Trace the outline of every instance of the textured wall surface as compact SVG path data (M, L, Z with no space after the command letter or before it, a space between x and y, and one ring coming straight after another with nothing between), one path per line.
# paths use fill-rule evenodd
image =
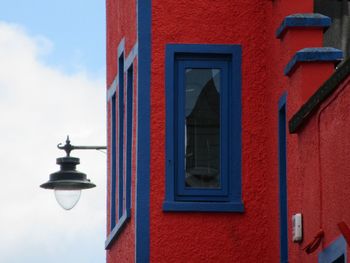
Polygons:
M124 37L125 40L125 61L137 40L136 7L136 1L128 1L106 0L107 34L107 87L110 87L118 72L118 45ZM134 110L133 121L133 146L132 179L131 218L126 224L116 240L113 244L110 250L107 250L107 263L128 262L135 262L135 215L136 211L135 198L135 183L136 161L136 122L137 80L137 57L134 64L134 83L133 106ZM110 224L109 220L110 216L110 176L108 176L107 201L107 236L110 231ZM111 142L110 105L110 100L108 103L108 146ZM108 158L108 175L110 175L111 160ZM125 91L126 89L126 72L124 75ZM107 155L110 157L110 148ZM126 151L126 145L124 145L124 151ZM124 134L127 133L125 128ZM126 124L123 125L126 129ZM127 140L124 137L124 142ZM118 204L118 200L115 202Z
M343 221L349 225L350 223L350 213L348 207L348 201L350 197L350 193L347 186L350 185L350 180L348 175L350 171L350 167L348 159L350 155L349 144L350 118L348 112L350 97L350 77L348 77L339 87L335 93L322 103L319 108L306 123L301 131L298 133L296 143L289 146L295 152L287 152L294 158L299 158L299 162L289 167L290 171L289 178L289 191L290 203L289 210L291 214L298 212L303 213L303 225L304 239L301 244L296 244L290 243L290 256L291 262L317 262L317 256L320 251L325 248L341 234L337 226L339 222ZM325 237L319 248L312 254L308 255L301 249L307 244L312 241L315 235L321 229L325 231Z
M326 64L299 65L296 71L289 77L284 76L283 69L297 50L307 47L322 46L322 29L290 29L282 39L277 39L275 33L285 16L296 13L311 13L313 9L313 0L284 0L266 1L226 0L218 1L152 0L151 73L151 100L150 227L150 262L238 262L242 263L259 262L279 262L279 233L277 132L278 100L283 93L287 91L287 120L293 115L312 92L332 73L332 65ZM245 213L163 213L162 208L165 192L165 46L170 43L209 44L242 44L242 197L245 208ZM350 167L346 162L347 148L346 134L350 126L346 109L348 96L346 87L337 100L321 113L315 115L297 135L287 135L288 213L289 262L317 262L317 252L308 256L302 249L322 227L327 232L323 248L339 234L335 224L341 219L350 219L342 207L350 197L345 190L336 190L348 181L346 174ZM136 42L136 1L107 0L107 87L111 85L117 73L117 46L124 37L126 57ZM135 176L133 176L132 216L130 221L107 254L107 262L133 262L135 250ZM304 214L304 243L296 244L291 242L291 216L299 211ZM150 98L138 98L146 101ZM110 141L110 123L108 137Z
M151 102L152 113L151 118L151 207L151 262L279 262L277 178L277 102L281 87L272 81L270 71L275 69L271 67L272 42L278 43L274 35L269 14L273 12L273 3L269 1L189 1L153 0L152 5L152 79ZM242 191L246 213L162 213L162 204L165 194L165 85L164 75L165 47L168 43L233 44L241 44L243 48L242 77L242 102L243 106L242 137ZM283 78L283 74L279 74L279 78Z

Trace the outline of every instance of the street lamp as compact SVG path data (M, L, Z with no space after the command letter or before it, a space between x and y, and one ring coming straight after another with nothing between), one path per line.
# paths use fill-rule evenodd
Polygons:
M70 144L69 136L67 136L66 144L63 146L60 144L57 145L58 148L66 151L66 157L61 157L56 159L56 163L60 166L60 170L54 173L50 174L50 179L45 183L40 185L42 188L54 190L56 201L66 210L70 210L76 205L80 198L81 190L85 189L89 189L97 186L89 180L85 174L76 170L76 167L80 162L79 158L69 156L72 150L102 150L107 148L104 146L74 146Z

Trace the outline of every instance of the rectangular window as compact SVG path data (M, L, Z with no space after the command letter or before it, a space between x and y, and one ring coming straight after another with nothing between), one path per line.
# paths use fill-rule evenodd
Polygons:
M123 160L124 154L124 55L123 52L119 58L119 70L118 74L119 78L119 153L119 180L118 182L119 190L118 201L119 199L118 212L119 218L121 218L123 214L124 206L123 207L124 201L124 164Z
M241 201L241 51L240 45L168 45L166 51L166 152L167 156L166 187L166 199L163 206L164 211L243 211L243 205Z
M110 212L110 226L112 231L116 224L116 185L117 177L116 154L117 147L116 142L116 129L117 131L116 122L117 122L116 115L116 95L114 94L111 99L111 153L111 188L110 205L111 203Z
M133 135L132 137L133 117L133 67L132 63L127 72L127 135L126 142L127 146L126 159L126 207L128 215L131 207L131 190L132 168L132 143Z
M326 29L323 36L323 47L332 47L337 48L342 50L344 55L344 59L350 57L350 37L349 33L350 21L350 17L349 13L350 7L350 1L346 0L345 1L323 0L314 0L314 12L322 14L327 16L331 18L332 22L329 28Z
M127 80L126 87L124 87L124 55L122 51L118 61L118 79L116 91L111 98L111 143L111 205L110 212L111 230L105 243L106 249L110 248L113 242L117 238L123 227L130 217L131 203L131 187L132 165L132 148L133 104L133 65L131 64L127 70ZM129 58L129 62L135 57Z

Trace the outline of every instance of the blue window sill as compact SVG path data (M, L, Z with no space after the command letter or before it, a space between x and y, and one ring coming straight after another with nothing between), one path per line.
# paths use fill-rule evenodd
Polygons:
M240 213L244 212L244 206L242 202L171 202L167 201L163 203L163 211L168 212L240 212Z
M124 215L120 218L118 222L114 227L113 229L107 237L106 241L105 242L105 248L106 250L110 249L113 243L117 238L128 221L129 221L131 212L130 213L130 209L128 209Z

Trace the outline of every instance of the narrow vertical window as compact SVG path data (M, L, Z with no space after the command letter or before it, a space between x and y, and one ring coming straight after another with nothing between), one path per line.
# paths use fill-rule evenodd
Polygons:
M115 92L111 98L111 134L112 134L110 143L111 151L111 211L111 230L106 240L105 245L106 249L110 249L113 241L117 239L123 228L130 219L131 213L131 197L132 157L132 148L133 106L133 60L136 54L132 51L124 61L124 40L122 40L118 48L118 68L117 81L113 82L115 86ZM126 73L126 83L124 83L124 68L127 68Z
M123 167L124 161L123 163L124 155L124 55L123 52L119 58L119 65L118 63L119 71L118 70L119 78L119 153L119 178L118 182L119 190L118 201L119 199L118 212L119 218L121 218L123 214L124 206L124 165Z
M128 213L131 207L131 190L132 168L132 141L133 135L132 137L133 117L133 65L131 65L128 70L127 73L127 136L126 141L127 139L126 145L127 143L126 162L126 205L127 213Z
M216 188L220 187L220 69L202 69L188 68L185 73L185 116L184 120L185 124L184 128L185 136L185 171L186 175L185 182L186 186L192 188Z
M240 212L244 210L241 198L241 47L237 45L168 45L166 56L166 157L166 199L163 205L163 211L231 211Z
M116 224L116 185L117 177L116 154L117 147L116 142L116 130L117 132L116 125L116 95L114 94L111 99L111 153L111 187L110 206L111 204L110 211L110 226L112 231Z
M286 161L286 93L280 99L279 103L278 124L278 143L279 165L279 193L280 227L280 254L282 263L288 263L288 220L287 197L287 184Z

